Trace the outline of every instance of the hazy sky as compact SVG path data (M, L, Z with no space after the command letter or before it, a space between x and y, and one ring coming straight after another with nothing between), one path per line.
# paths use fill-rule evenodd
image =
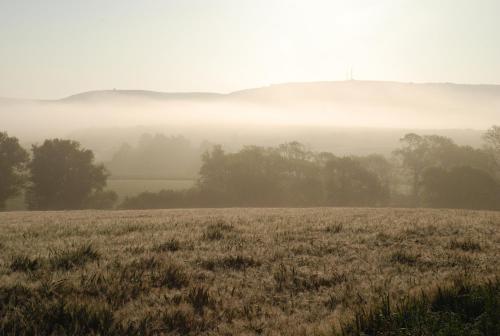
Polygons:
M416 82L500 83L500 0L336 0L113 0L0 0L0 97L58 98L79 92L98 89L148 89L162 91L209 91L226 92L245 88L292 81L344 80L352 66L355 79L391 80Z

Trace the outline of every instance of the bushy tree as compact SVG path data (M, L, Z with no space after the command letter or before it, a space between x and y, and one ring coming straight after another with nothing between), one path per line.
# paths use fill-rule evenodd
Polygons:
M301 143L295 141L279 145L275 150L279 157L280 168L278 174L281 181L281 188L282 198L286 200L286 205L291 206L305 206L320 205L324 203L325 196L324 185L322 177L322 162L319 156L309 150Z
M17 138L13 137L9 137L7 133L0 132L0 210L5 209L5 203L9 198L19 194L24 184L25 180L24 170L29 157L27 152L20 145Z
M485 141L485 150L493 156L495 160L496 164L497 171L496 172L496 176L500 175L498 169L500 165L500 126L495 125L488 129L483 136L483 140Z
M92 151L81 148L78 142L68 140L54 139L47 140L40 146L35 145L32 147L33 157L29 165L30 177L30 184L26 197L27 204L30 209L50 210L67 209L81 209L94 192L101 191L106 184L107 174L104 166L94 164L94 156Z
M394 163L390 161L382 155L378 154L369 154L371 155L354 157L355 160L359 162L361 166L376 176L384 190L384 193L388 198L395 187L396 189L396 184L399 182L395 176L395 172ZM387 201L388 199L384 200Z
M373 206L383 204L387 199L387 192L382 185L380 179L373 173L362 166L359 161L348 157L336 158L327 162L325 169L326 182L327 202L329 205L342 206Z
M210 194L214 201L223 198L228 193L227 186L227 174L228 176L226 161L226 155L221 145L215 145L213 148L203 153L202 158L202 165L199 172L200 177L198 183L199 188L203 190L205 194Z
M226 154L219 146L215 146L212 151L205 154L202 159L203 164L200 170L200 186L202 193L207 195L207 198L211 198L213 202L228 205L263 205L278 201L280 198L280 164L278 154L272 150L256 146L246 146L240 152Z
M212 204L265 206L276 205L307 205L320 204L323 198L320 169L319 165L314 161L314 155L297 142L290 142L275 148L267 148L256 146L247 146L236 153L225 153L219 145L203 155L200 173L199 187L202 195L206 195Z
M487 130L483 136L483 138L486 143L486 144L499 153L500 153L500 126L495 125L493 126Z
M410 175L410 181L412 195L414 203L418 205L418 199L419 191L422 175L425 169L434 165L439 165L436 159L440 159L440 154L445 153L446 152L446 148L452 146L452 141L446 138L432 135L430 136L422 136L412 133L407 134L400 140L402 147L394 151L394 154L401 159L402 166Z
M422 182L422 198L425 206L441 208L485 209L500 209L500 185L494 178L484 171L474 168L466 166L456 167L449 170L436 167L429 168L424 172Z
M404 136L401 140L402 146L393 153L400 159L402 167L409 175L412 196L414 205L420 204L420 198L423 174L428 168L435 167L449 170L455 167L466 166L481 170L489 174L494 175L497 169L497 165L491 152L466 146L460 146L456 144L450 139L445 137L434 135L428 135L422 136L412 133Z

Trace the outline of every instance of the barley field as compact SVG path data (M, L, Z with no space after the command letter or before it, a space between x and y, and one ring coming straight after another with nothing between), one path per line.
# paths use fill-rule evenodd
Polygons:
M481 284L500 275L500 213L462 210L307 208L303 209L212 209L125 211L13 212L0 214L0 334L34 334L155 335L159 334L246 335L334 335L349 331L359 314L385 302L401 303L404 299L451 285L462 277Z

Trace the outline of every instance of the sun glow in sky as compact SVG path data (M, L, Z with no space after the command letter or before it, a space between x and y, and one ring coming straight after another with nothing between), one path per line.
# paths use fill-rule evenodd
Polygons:
M227 92L245 88L292 81L345 80L351 68L356 79L387 80L425 82L500 83L499 0L353 0L157 0L135 1L88 0L16 1L0 0L0 97L58 98L82 91L116 88L167 91L206 91Z

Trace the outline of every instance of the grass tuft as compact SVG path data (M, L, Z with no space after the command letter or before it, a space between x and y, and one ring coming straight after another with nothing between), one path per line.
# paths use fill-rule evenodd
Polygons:
M328 233L335 234L340 233L343 229L343 224L341 223L334 223L326 227L325 231Z
M357 312L354 323L343 327L341 335L401 335L430 335L453 336L484 335L492 336L500 334L500 283L498 280L481 285L472 285L462 281L452 287L439 288L434 295L423 294L417 297L407 297L404 301L392 305L387 295L376 308L367 311L363 310Z
M391 254L390 260L395 263L404 264L410 266L415 266L418 260L418 256L417 256L405 251L399 250L400 251L396 251Z
M170 333L175 333L179 335L186 335L195 333L202 330L200 323L192 311L183 307L178 307L166 310L163 314L161 319L165 330Z
M232 231L234 228L234 226L221 219L219 219L208 225L203 234L203 239L206 240L213 241L220 240L224 238L224 232Z
M201 314L206 306L213 306L214 301L211 296L209 290L205 287L201 286L197 286L190 289L187 295L187 301L193 308L197 313Z
M123 334L117 328L114 320L113 313L106 305L101 304L97 305L90 302L78 300L69 296L54 295L53 290L58 290L57 286L48 291L44 288L29 288L19 285L11 287L0 287L0 294L1 307L0 314L1 319L0 328L1 333L7 335L116 335Z
M94 261L100 259L100 254L90 245L83 245L75 249L68 249L52 251L52 254L49 259L49 262L53 269L64 270L69 270L76 267L80 267L84 265L88 262Z
M279 292L286 290L289 290L293 292L310 291L317 291L322 287L333 287L348 280L344 274L338 274L334 273L328 276L301 272L294 267L288 267L282 263L281 263L275 271L273 277L275 281L276 289Z
M203 234L203 239L206 240L213 241L220 240L224 238L224 235L221 229L217 227L209 226L205 231Z
M223 267L235 270L244 270L250 267L254 267L260 264L251 257L248 257L240 255L236 255L238 256L228 256L223 258L220 262Z
M256 261L254 258L241 255L232 256L234 255L230 255L221 258L209 259L200 261L201 267L202 267L208 270L213 271L217 269L229 269L239 271L243 271L250 267L260 266L260 262Z
M10 267L11 271L16 272L31 272L35 271L40 268L41 264L40 260L37 258L31 258L28 256L20 255L22 256L17 256L13 257L12 262L11 260Z
M474 252L481 251L481 245L477 242L470 239L466 239L462 240L452 240L450 243L449 247L452 249L459 249L466 252Z
M163 267L158 270L153 270L151 274L151 278L152 286L159 288L159 287L176 288L178 289L187 286L189 282L189 278L182 268L174 264L169 264Z
M156 252L175 252L181 249L181 244L177 239L173 238L156 246L152 249Z

